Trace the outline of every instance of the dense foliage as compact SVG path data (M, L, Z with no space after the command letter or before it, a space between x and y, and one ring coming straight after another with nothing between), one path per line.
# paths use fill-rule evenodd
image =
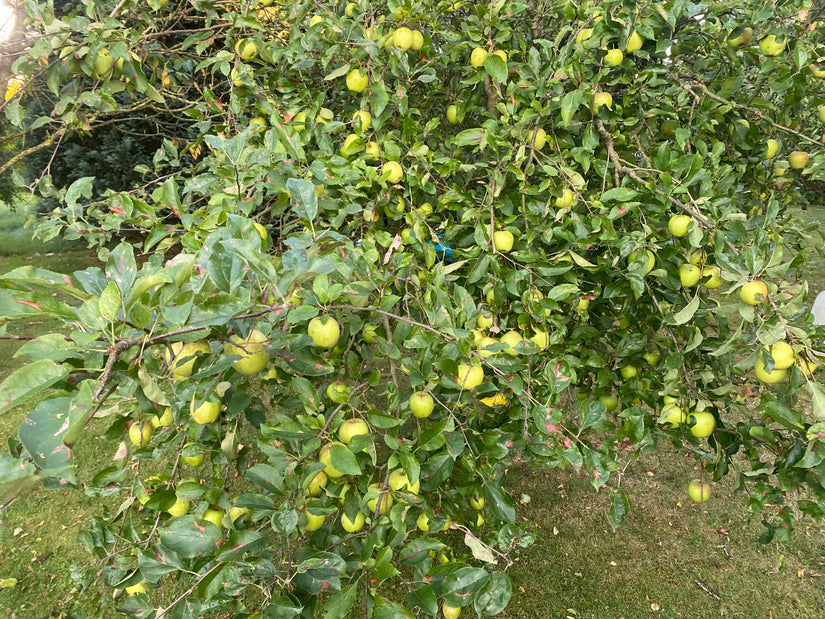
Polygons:
M75 13L57 19L47 4L30 3L30 45L14 71L46 83L56 104L47 115L28 114L25 88L4 107L10 123L50 132L42 151L128 114L155 114L190 132L169 130L137 189L96 191L94 174L62 187L45 171L35 190L64 204L40 228L45 236L83 237L98 245L107 264L65 277L26 267L0 277L0 314L10 320L57 315L69 330L25 343L20 353L32 361L0 385L0 412L49 390L20 429L19 443L0 459L0 479L11 485L33 474L52 484L76 484L71 451L94 416L110 420L109 434L124 437L115 465L94 474L85 492L123 496L118 509L95 520L82 541L104 561L104 584L128 590L120 611L139 617L165 605L169 617L193 617L220 610L238 617L309 617L320 604L328 617L342 617L353 608L370 617L455 616L457 607L472 606L479 616L501 612L510 598L509 553L532 539L503 483L514 459L584 470L606 495L608 521L617 528L630 506L620 482L625 465L667 440L695 454L710 481L733 472L749 495L751 510L765 512L766 539L788 536L799 513L822 518L825 393L816 376L820 338L806 321L809 291L797 275L805 234L786 212L804 183L823 180L824 11L803 2L764 3L490 2L292 3L127 1L87 3ZM690 493L705 501L707 491L695 484Z

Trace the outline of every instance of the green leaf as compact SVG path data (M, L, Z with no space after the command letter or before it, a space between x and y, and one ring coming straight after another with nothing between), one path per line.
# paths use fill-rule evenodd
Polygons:
M610 504L607 515L608 520L614 532L620 526L629 512L630 506L627 495L624 489L620 488L614 491L610 496Z
M323 591L334 592L340 590L340 578L344 573L346 566L344 559L334 553L321 552L310 557L297 566L293 581L296 588L312 595L316 595Z
M562 98L561 111L562 120L565 126L569 126L573 116L578 109L582 102L584 97L583 93L578 89L568 93Z
M301 615L303 609L301 606L297 606L295 602L284 597L276 595L262 611L262 619L292 619Z
M638 192L624 187L616 187L618 188L613 188L606 191L602 194L601 199L604 202L613 200L620 201L628 201L634 199L638 194Z
M372 619L415 619L413 615L405 608L399 604L388 600L380 596L375 596L375 606L372 615Z
M110 322L114 322L117 318L118 311L121 305L121 295L116 283L112 281L106 287L98 300L98 310L101 317Z
M48 360L60 362L70 358L83 358L83 354L77 350L77 345L62 334L58 333L53 333L40 336L33 340L26 342L15 352L14 357L23 356L34 361Z
M512 584L508 575L502 572L495 572L490 575L490 580L473 598L473 603L475 610L479 617L496 615L502 612L509 602L512 595Z
M807 382L811 394L812 402L811 412L813 416L819 419L825 419L825 391L820 384L812 381Z
M333 467L339 471L347 475L361 475L361 469L353 453L344 445L333 444L330 450L330 460Z
M234 530L230 533L229 538L225 544L221 546L216 558L219 561L230 562L248 553L253 553L257 552L267 544L267 538L263 533L252 530Z
M476 146L480 144L485 133L485 130L481 128L471 128L463 131L456 135L454 139L455 144L459 146L469 146L471 145Z
M671 322L674 324L679 325L684 324L693 318L700 305L700 297L697 295L686 306L672 317Z
M484 64L484 68L488 75L497 83L502 84L507 81L507 63L497 55L493 54L489 54L485 59Z
M34 475L35 469L32 463L22 459L16 458L7 453L0 452L0 484L22 479ZM0 496L3 494L0 491Z
M314 221L318 213L318 199L314 184L310 181L303 179L291 178L286 181L287 188L292 198L292 206L295 213L301 218L310 222Z
M65 378L71 372L69 367L45 359L40 361L35 361L20 368L7 377L0 385L0 414L29 399L41 393L57 382Z
M222 537L221 529L212 523L205 521L197 521L193 515L185 515L174 519L165 527L161 528L159 535L160 541L163 547L174 552L182 558L188 558L212 556L221 548L220 541Z
M353 583L340 591L330 596L324 604L324 615L323 619L345 619L354 604L357 597L357 583Z
M74 484L75 479L71 449L63 443L63 437L71 426L70 409L72 398L63 396L44 400L29 414L19 428L19 439L44 477L53 478L60 484Z
M152 551L143 551L138 554L138 567L143 578L150 583L156 584L162 576L174 572L185 569L178 556L174 553L159 546L154 547Z

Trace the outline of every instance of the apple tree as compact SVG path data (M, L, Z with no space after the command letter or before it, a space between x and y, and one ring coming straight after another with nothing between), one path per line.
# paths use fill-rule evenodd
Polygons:
M514 460L581 470L605 496L609 524L617 528L631 505L621 483L626 466L666 441L694 454L706 472L690 492L705 501L712 481L732 472L766 525L765 539L788 536L797 517L825 515L825 390L817 375L822 335L807 320L808 286L801 274L814 232L795 219L793 209L825 175L822 139L825 120L825 10L809 2L589 2L390 0L386 3L124 0L67 4L27 3L26 45L12 69L24 85L3 107L19 138L45 129L47 138L27 148L56 152L63 139L137 116L155 118L163 143L133 189L94 191L94 176L57 187L46 168L29 190L63 204L38 226L43 237L83 238L98 249L104 266L64 275L26 266L0 277L0 328L47 315L64 321L65 330L25 342L18 353L30 361L0 384L0 412L37 398L0 470L7 485L35 475L51 486L84 483L85 491L115 498L116 507L94 519L81 541L103 562L103 583L128 592L116 604L127 615L266 617L396 617L499 613L510 599L509 564L513 550L533 540L507 490L506 475ZM123 441L111 467L76 473L71 455L95 418ZM51 113L32 113L27 97L52 99Z

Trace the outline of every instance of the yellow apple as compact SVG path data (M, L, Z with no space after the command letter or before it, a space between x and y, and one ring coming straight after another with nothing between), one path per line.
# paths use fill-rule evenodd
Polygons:
M758 305L767 300L768 290L767 286L764 282L757 280L744 283L739 291L739 298L745 303L752 306Z
M727 44L731 47L735 49L746 46L752 41L753 29L749 27L737 27L731 31L727 39Z
M340 440L345 444L349 445L353 438L357 436L364 436L370 434L370 428L365 420L358 418L345 420L339 427L337 432Z
M381 176L387 175L387 181L391 184L397 184L403 179L404 173L403 169L400 163L396 161L389 161L383 164L381 171Z
M225 355L237 355L241 357L233 363L233 368L242 375L254 375L266 368L269 358L264 346L267 341L267 337L260 330L254 329L244 338L237 334L230 337L224 348Z
M664 422L670 424L670 428L675 428L682 424L687 423L688 417L679 406L671 404L663 410L668 412Z
M372 119L372 115L367 111L363 110L359 110L354 113L353 118L357 128L360 126L361 131L368 131L371 125Z
M765 158L770 159L774 157L778 152L780 147L779 142L775 139L771 138L766 141L766 151Z
M319 496L327 484L328 478L325 472L321 470L314 475L307 486L307 494L314 497Z
M129 595L135 595L141 593L147 593L145 582L140 582L134 585L128 586L125 588L125 592Z
M450 124L455 125L459 123L459 111L457 105L452 104L447 107L446 114L447 119Z
M417 518L416 523L417 527L423 532L427 532L430 530L429 523L429 518L426 512L422 512Z
M402 51L406 51L411 48L413 41L413 34L410 28L402 27L395 30L393 34L392 41L394 47Z
M340 328L337 322L334 318L325 315L313 318L308 325L307 332L316 347L328 349L333 349L336 345L340 337Z
M505 51L501 50L495 50L492 55L495 55L499 57L506 63L508 59L507 54Z
M612 109L613 100L611 94L607 92L596 92L593 97L592 109L594 113L598 113L599 108L603 106L607 107L608 109Z
M363 513L359 512L356 515L354 520L350 520L345 513L342 513L340 520L343 528L349 533L355 533L361 530L365 523L365 517Z
M457 383L464 388L471 391L473 389L484 381L484 372L482 368L477 366L472 366L468 364L460 364L458 367Z
M382 486L376 483L369 486L369 491L376 494L376 497L368 500L366 506L370 513L374 514L377 507L379 516L388 514L393 505L394 500L390 491L388 490L382 490Z
M303 529L306 531L316 531L322 527L326 519L326 515L319 515L313 514L308 509L305 513L305 515L307 522Z
M507 253L512 250L514 243L514 237L513 233L507 230L500 230L495 232L494 233L494 245L496 250L502 253Z
M174 517L178 517L184 515L188 513L190 508L190 501L184 500L177 498L175 503L171 507L166 510L170 515Z
M488 53L485 49L480 47L477 47L472 50L470 58L470 62L472 67L478 68L482 66L488 55Z
M349 2L345 7L344 14L345 12L345 16L349 17L353 17L353 15L357 7L355 3L353 2Z
M409 404L410 409L414 416L418 418L426 418L430 416L434 409L434 400L432 396L425 391L417 391L410 397Z
M503 349L503 352L511 356L514 356L518 354L516 347L523 339L522 335L519 332L511 330L502 335L499 340L502 343L507 344L507 348Z
M788 373L788 369L780 369L775 367L769 373L766 369L763 361L760 357L757 361L754 369L757 379L766 384L774 384L784 380Z
M222 523L225 512L222 508L216 507L208 507L202 516L202 520L212 523L219 527L223 527Z
M709 499L711 490L710 485L694 479L689 482L688 493L691 499L698 503L706 502Z
M151 418L151 423L153 427L167 427L171 425L174 420L173 413L171 407L166 407L162 415L161 416L155 415Z
M257 48L254 42L250 40L239 40L235 46L236 53L245 61L249 61L253 59L257 56Z
M702 269L695 265L687 263L679 266L679 276L682 286L687 288L695 286L701 278L702 274Z
M204 354L210 353L210 345L204 340L192 342L172 342L164 351L165 361L170 370L172 377L176 379L183 379L191 376L198 356Z
M634 31L630 36L627 41L625 51L628 53L632 53L641 49L644 43L644 39L638 32Z
M418 51L422 50L424 43L424 37L422 33L418 30L412 30L412 43L410 49L413 51Z
M766 56L775 56L779 54L784 50L786 42L784 36L781 37L781 40L777 40L776 34L769 34L760 41L759 46L762 53Z
M562 195L560 197L556 197L554 203L557 208L567 208L572 207L576 200L574 192L569 188L565 187L562 191Z
M720 269L716 266L706 266L702 268L702 278L706 280L702 284L705 288L714 289L722 285L723 281Z
M195 422L202 425L216 421L220 414L221 405L220 401L215 402L206 400L196 407L195 408L196 398L194 395L190 405L190 415Z
M346 85L349 90L354 93L360 93L364 91L368 84L368 79L367 74L362 72L358 69L353 69L347 74L346 81Z
M319 453L319 462L325 465L324 471L327 477L333 479L337 479L343 476L344 473L334 468L331 462L331 448L336 443L328 443L322 447ZM341 443L337 443L338 445L342 445Z
M135 422L130 426L128 434L130 441L135 447L143 447L149 444L153 431L153 427L151 423L145 422Z
M808 162L809 158L809 153L802 151L792 151L788 157L789 165L791 169L801 170L805 168Z
M650 273L653 269L655 265L655 256L651 250L645 250L645 254L647 259L647 263L645 269L645 274ZM628 262L630 264L634 262L639 252L633 252L629 255Z
M689 226L692 221L690 216L683 214L678 214L671 216L668 222L668 229L671 234L676 237L684 237L688 232Z
M623 52L619 49L614 48L607 51L604 57L604 62L606 66L616 66L621 64L624 58Z
M530 338L533 343L542 350L546 350L549 345L549 341L550 337L549 334L537 328L534 328L535 334Z
M458 619L461 611L461 607L454 607L449 605L445 603L442 603L442 613L445 619Z
M693 435L700 438L705 438L710 436L716 428L716 419L712 414L706 411L690 413L689 420L691 424L690 430Z
M766 346L765 348L770 354L773 359L775 368L780 370L790 368L796 362L796 356L794 350L787 342L780 341L770 346Z

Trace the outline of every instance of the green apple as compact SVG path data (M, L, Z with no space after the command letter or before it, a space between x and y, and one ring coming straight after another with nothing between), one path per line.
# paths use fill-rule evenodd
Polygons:
M391 184L397 184L403 179L404 173L403 169L400 163L396 161L389 161L382 165L381 174L382 176L387 175L386 180Z
M583 43L590 39L593 33L593 28L584 28L579 31L576 35L575 40L576 43Z
M616 66L621 64L624 58L623 52L619 49L614 48L607 51L604 57L604 62L606 66Z
M514 243L514 237L513 233L507 230L494 231L494 246L497 251L501 253L507 253L512 250Z
M644 39L638 32L634 31L630 36L627 41L625 51L628 53L632 53L641 49L644 43Z
M153 427L151 423L147 422L133 422L130 427L128 434L130 441L134 446L143 447L149 444L153 431Z
M702 268L702 279L706 280L702 284L705 288L714 289L722 285L723 281L720 269L716 266L706 266Z
M191 376L198 356L210 353L210 345L204 340L200 340L193 342L172 342L164 351L165 362L170 369L171 376L176 379L183 379Z
M676 237L684 237L688 232L689 226L692 221L690 216L683 214L678 214L670 217L668 224L668 229L671 234Z
M655 366L658 364L660 357L659 353L655 352L645 352L642 356L645 360L650 366Z
M818 112L819 120L824 123L825 123L825 104L817 107Z
M417 480L414 484L410 483L410 480L406 473L403 469L396 469L389 475L388 482L391 489L395 491L405 491L416 496L420 490L420 480Z
M340 334L340 328L336 320L329 316L324 315L313 318L309 323L306 331L317 348L333 349L339 340Z
M603 106L609 108L607 109L612 109L613 100L611 94L607 92L596 92L593 96L592 108L593 112L597 114L599 110L599 108Z
M782 369L775 367L769 372L766 369L763 361L760 357L757 361L754 369L757 379L766 384L774 384L784 380L788 373L788 369Z
M188 465L194 467L200 466L203 462L205 458L205 454L201 453L193 456L182 456L181 459Z
M102 47L98 52L95 58L93 66L93 76L96 78L101 78L106 77L111 74L112 68L114 64L114 58L109 53L108 49Z
M349 17L353 17L355 11L357 7L355 3L353 2L349 2L345 7L344 14L345 12L345 16Z
M791 169L801 170L805 168L808 162L809 158L809 153L802 151L792 151L788 157L789 165Z
M619 402L618 398L612 394L603 394L598 399L601 403L605 405L607 411L613 411L617 409Z
M423 49L424 43L424 37L422 33L418 30L413 30L412 33L413 38L412 43L410 49L413 51L419 51Z
M344 530L349 533L355 533L361 530L365 523L365 518L364 513L358 512L354 520L350 520L345 513L342 513L340 520Z
M471 497L470 497L469 501L472 508L478 511L482 511L485 505L485 498L480 496L476 495Z
M412 394L409 401L409 407L415 417L420 418L426 418L430 416L434 409L434 405L435 405L433 397L425 391L419 391Z
M413 39L413 34L410 28L402 27L395 30L392 37L392 42L394 47L402 51L407 51L412 47Z
M774 362L774 368L781 370L790 368L796 362L796 356L794 350L787 342L780 341L770 346L766 346L765 348L770 354Z
M487 358L495 354L493 351L489 350L490 347L498 343L497 339L487 336L481 338L477 344L478 354L483 358Z
M700 438L705 438L710 436L716 428L716 419L711 413L704 411L691 413L689 416L689 420L691 424L690 430L693 435Z
M776 56L784 50L786 41L784 36L780 36L779 40L775 34L770 34L760 40L759 45L761 52L766 56Z
M763 282L759 280L755 280L744 283L739 291L739 296L742 301L748 305L754 306L758 305L767 300L768 290L767 285Z
M637 376L638 376L638 368L631 364L629 364L624 366L620 369L620 373L623 379L628 380Z
M233 505L229 508L228 512L231 522L234 523L239 519L244 516L248 516L251 512L248 507L240 507Z
M771 138L766 141L766 151L765 158L770 159L774 157L778 153L780 146L779 142L775 139Z
M695 265L688 263L679 266L679 276L682 286L687 288L695 286L698 283L702 276L702 269Z
M358 68L350 70L346 78L346 85L349 90L354 93L360 93L364 91L368 84L368 78L367 74L362 72Z
M507 54L505 51L501 50L495 50L492 55L495 55L499 57L506 63L508 59Z
M365 420L358 418L353 418L345 421L340 425L337 432L340 440L348 446L356 436L364 436L370 434L370 428Z
M701 503L709 499L711 490L710 485L695 479L689 482L688 489L688 493L691 499L697 503Z
M233 368L239 373L247 376L256 374L264 370L268 364L269 358L264 346L268 339L261 331L254 329L244 338L237 334L230 337L224 348L225 355L237 355L241 357L233 363Z
M481 384L484 380L484 370L480 367L462 363L458 367L457 383L465 389L470 390Z
M752 39L753 31L752 27L737 27L732 30L727 39L727 44L732 48L737 49L749 45Z
M446 114L447 119L450 124L455 125L459 123L459 111L457 105L452 104L447 107Z
M349 394L350 390L348 384L338 381L328 384L326 391L328 397L333 403L342 404L349 401Z
M480 47L477 47L472 50L470 58L470 63L474 68L478 68L482 66L488 55L488 53L485 49Z
M208 507L202 516L202 520L212 523L219 527L223 527L222 523L225 512L222 508L216 507Z
M220 401L213 401L205 400L196 407L196 398L194 395L190 405L190 415L195 422L202 425L216 421L220 415L221 405Z

